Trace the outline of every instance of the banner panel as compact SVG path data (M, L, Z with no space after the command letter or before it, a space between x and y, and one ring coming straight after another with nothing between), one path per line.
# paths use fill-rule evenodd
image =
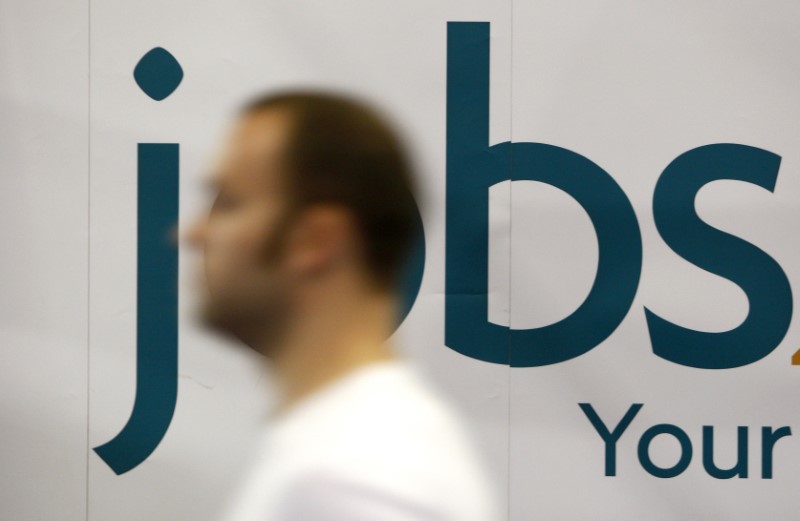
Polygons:
M210 204L206 183L240 104L259 93L290 87L322 87L360 96L387 112L409 144L418 176L425 246L418 293L394 338L463 413L477 438L508 520L795 519L799 501L793 491L800 465L795 420L800 412L792 393L800 364L800 339L793 313L800 262L798 241L800 109L797 96L800 7L788 0L648 3L626 1L300 2L128 2L2 5L1 163L6 219L3 223L3 352L2 511L15 519L217 519L251 456L275 386L259 359L227 340L209 335L195 323L197 254L177 246L176 238Z

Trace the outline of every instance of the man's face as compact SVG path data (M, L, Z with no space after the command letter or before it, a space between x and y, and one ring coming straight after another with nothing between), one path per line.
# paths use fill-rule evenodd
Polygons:
M187 235L188 243L203 251L205 293L202 308L203 322L217 329L231 333L258 350L263 350L271 339L262 336L276 336L288 304L286 278L282 274L281 244L285 227L282 221L287 205L280 182L282 176L281 155L288 138L288 113L277 110L268 110L242 117L235 125L220 155L211 178L216 197L208 214L196 222Z

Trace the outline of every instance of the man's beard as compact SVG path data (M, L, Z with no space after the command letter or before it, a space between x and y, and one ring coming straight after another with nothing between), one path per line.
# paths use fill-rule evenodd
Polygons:
M277 347L284 338L288 321L288 302L280 292L269 294L253 295L254 299L250 298L238 299L234 302L230 300L226 301L208 299L204 302L200 311L200 321L203 326L222 334L236 339L256 352L270 358L274 356Z
M291 301L286 283L277 276L278 269L283 260L285 239L290 223L291 217L287 211L282 217L268 240L264 241L259 256L260 277L245 289L236 294L216 295L207 292L199 314L202 325L223 334L237 339L255 351L270 358L274 357L279 345L283 342L291 314Z

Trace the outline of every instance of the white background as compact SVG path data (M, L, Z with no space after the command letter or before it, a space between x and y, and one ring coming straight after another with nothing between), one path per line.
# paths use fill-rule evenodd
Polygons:
M764 360L738 369L712 371L676 366L651 354L643 307L685 327L717 332L736 327L748 313L746 296L735 284L688 264L663 244L652 221L652 193L660 172L679 154L704 144L730 142L760 147L783 156L775 193L734 181L718 181L700 191L696 205L701 218L760 247L780 263L794 287L800 287L800 158L797 152L800 141L800 5L790 1L527 1L523 2L377 1L59 2L0 0L0 241L0 518L12 520L213 520L243 466L271 392L269 378L245 352L197 329L191 320L193 255L181 250L179 398L171 428L153 455L131 472L117 477L90 449L111 439L128 420L135 388L136 143L175 142L181 145L181 227L206 207L203 181L235 107L249 95L277 87L309 85L346 89L385 106L411 143L425 194L423 202L428 255L420 298L396 337L468 416L508 509L508 520L795 519L799 506L800 441L794 435L777 443L773 480L760 479L760 426L790 426L800 435L800 406L795 398L800 369L789 362L800 343L795 320L782 344ZM644 259L640 286L628 316L612 336L586 355L555 366L513 369L470 359L444 346L444 255L446 22L491 21L491 142L532 141L562 146L590 158L613 176L632 202L642 232ZM538 327L562 319L581 303L593 281L598 249L588 215L564 193L536 182L499 184L490 190L490 320L516 328ZM656 423L674 423L690 434L696 454L687 472L666 481L646 474L635 457L640 434ZM141 56L156 45L168 49L184 67L184 82L164 101L154 102L136 86L131 72ZM701 464L701 426L715 426L718 465L733 464L736 425L750 426L750 478L720 481L705 474ZM617 477L603 477L603 443L578 407L578 402L590 402L611 427L634 401L646 404L618 444ZM666 467L677 459L677 445L653 442L653 459Z

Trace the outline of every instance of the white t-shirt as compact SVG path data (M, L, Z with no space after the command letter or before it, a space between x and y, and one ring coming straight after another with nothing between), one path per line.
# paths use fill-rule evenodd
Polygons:
M486 474L482 460L472 443L472 438L450 404L429 386L408 359L397 358L362 366L302 399L267 428L260 451L239 495L231 504L226 521L494 521L500 520L494 485Z

